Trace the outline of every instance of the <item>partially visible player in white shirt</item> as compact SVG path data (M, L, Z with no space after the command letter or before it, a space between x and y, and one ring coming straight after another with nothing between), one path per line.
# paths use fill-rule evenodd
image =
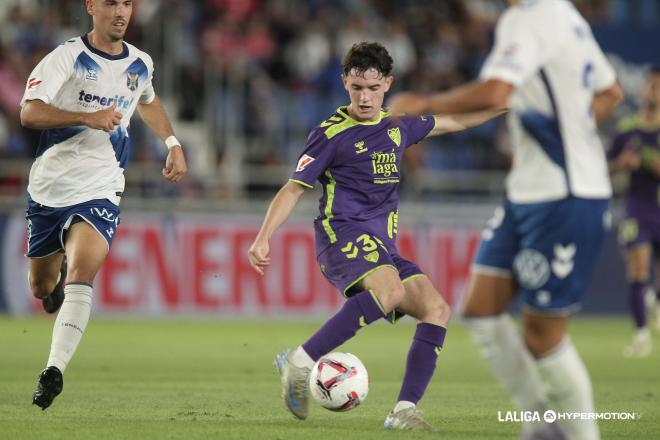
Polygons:
M37 156L30 172L27 209L28 231L29 284L34 296L41 299L45 310L50 313L59 312L54 325L50 354L33 397L33 403L45 410L63 389L62 373L73 356L88 323L92 300L92 284L108 253L119 222L119 205L124 189L124 169L130 153L129 122L135 110L169 149L163 173L164 179L177 183L187 171L184 155L166 113L152 87L153 63L149 55L122 41L132 13L132 0L86 0L87 12L93 17L93 30L87 34L67 41L48 54L35 68L28 80L20 114L22 126L42 130Z
M393 98L390 109L393 113L440 114L509 107L508 124L513 146L514 160L506 183L507 198L486 226L471 273L462 313L475 340L494 374L521 410L544 412L548 408L561 412L590 412L594 409L590 377L567 334L570 315L578 309L591 274L605 233L611 191L604 151L597 134L596 123L606 117L622 98L615 74L596 42L587 23L568 0L509 0L509 7L496 26L495 44L476 82L428 98L404 93ZM586 440L599 439L599 431L595 420L560 420L557 424L523 423L522 438L564 438ZM523 301L523 338L519 335L506 309L519 296Z

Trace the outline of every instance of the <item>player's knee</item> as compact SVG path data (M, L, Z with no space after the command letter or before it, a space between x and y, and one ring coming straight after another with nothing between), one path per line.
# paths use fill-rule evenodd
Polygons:
M396 308L402 301L404 297L405 293L405 289L402 283L394 283L378 290L381 291L377 293L382 305L386 312L390 312Z
M628 276L627 278L628 284L638 283L642 284L646 284L649 283L649 277L641 276Z
M628 279L632 282L646 282L649 278L650 274L650 270L649 265L645 260L639 259L632 259L628 261L627 268L627 275Z
M51 293L55 287L57 280L40 277L29 274L29 280L30 288L33 296L38 299L43 299Z
M636 282L645 283L649 281L649 275L648 270L644 270L640 268L634 267L630 267L628 271L627 276L629 282Z
M468 301L463 301L460 306L459 308L459 312L461 317L470 318L476 317L475 312L475 311L471 305Z
M474 301L471 301L468 299L461 304L459 312L462 317L467 318L473 318L491 316L493 315L492 311L486 309L480 304Z
M68 270L67 277L67 282L93 284L94 279L96 274L87 269L75 267L70 266Z
M546 332L534 327L527 327L524 331L524 341L526 346L529 351L535 358L539 358L549 353L560 344L564 337L564 335L557 334L553 332Z
M430 305L425 321L438 325L446 325L451 317L451 308L437 292L437 299L433 301Z
M525 345L531 354L536 358L540 357L542 345L540 335L526 330L524 333L524 341Z
M443 299L438 311L438 317L440 321L444 324L448 323L451 318L452 312L452 310L448 303Z
M486 306L486 301L479 301L480 296L479 291L475 286L475 281L472 277L467 290L460 305L459 310L460 316L467 318L474 318L490 316L494 315L493 310Z

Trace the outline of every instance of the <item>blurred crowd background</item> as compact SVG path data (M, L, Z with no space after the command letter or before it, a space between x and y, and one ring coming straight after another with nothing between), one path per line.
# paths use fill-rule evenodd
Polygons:
M151 54L155 62L155 85L170 114L188 156L191 172L180 187L169 185L159 177L166 151L162 143L148 132L137 117L132 123L133 154L127 177L127 199L140 201L175 197L179 203L201 203L207 208L227 201L269 197L285 181L302 148L308 131L348 101L340 80L342 56L355 41L382 41L394 58L395 90L433 91L446 89L475 78L492 44L493 26L507 2L498 0L134 0L134 14L125 39ZM38 142L38 133L19 126L19 104L29 72L44 55L66 39L89 31L91 24L82 0L2 0L0 8L0 204L23 203L29 168ZM494 121L474 130L429 141L407 153L403 189L412 200L500 196L503 176L508 166L508 146L502 121ZM579 0L576 5L594 27L597 37L611 40L614 47L622 29L638 32L640 45L657 43L640 40L660 35L660 0ZM613 54L611 59L620 74L628 97L618 116L634 111L645 69L655 61L633 53L636 45L629 43L632 61L623 53ZM605 134L615 125L612 121L605 128Z

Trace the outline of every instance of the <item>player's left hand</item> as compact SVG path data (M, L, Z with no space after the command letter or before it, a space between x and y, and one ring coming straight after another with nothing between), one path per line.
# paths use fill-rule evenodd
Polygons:
M269 245L268 240L261 239L257 238L248 251L248 258L251 265L254 269L258 273L263 276L265 268L270 264Z
M428 103L426 98L415 94L405 92L407 93L396 93L388 102L388 108L392 116L395 117L405 114L414 116L421 115L428 112Z
M162 171L163 176L168 180L175 183L181 180L181 178L187 173L187 167L182 148L179 146L173 146L169 151L166 161L165 166Z

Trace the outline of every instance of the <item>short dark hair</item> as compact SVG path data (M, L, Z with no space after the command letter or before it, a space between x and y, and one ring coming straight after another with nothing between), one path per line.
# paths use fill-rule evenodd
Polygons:
M344 74L347 75L354 69L356 74L360 75L372 68L379 72L384 76L388 76L392 70L393 60L384 46L376 42L362 42L353 45L344 57L342 63L344 70Z
M651 75L655 75L660 74L660 64L655 64L650 66L649 73Z

